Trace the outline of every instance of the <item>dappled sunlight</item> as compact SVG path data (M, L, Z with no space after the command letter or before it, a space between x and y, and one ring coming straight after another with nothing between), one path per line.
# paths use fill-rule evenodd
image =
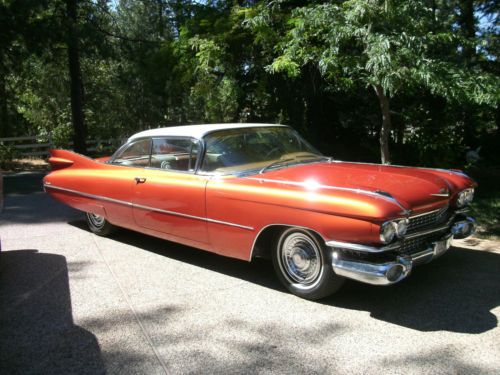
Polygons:
M154 308L138 307L137 318L142 322L158 352L163 357L167 371L175 371L182 362L182 373L240 373L270 370L289 373L294 372L322 373L332 370L330 357L325 357L323 348L336 336L348 334L349 330L340 324L333 322L320 322L316 318L314 324L284 320L277 322L232 318L222 313L214 319L212 315L204 317L193 314L193 306L160 305ZM97 317L79 322L83 327L110 330L115 329L119 314ZM103 352L107 362L132 358L139 360L148 360L150 353L138 359L135 350L116 346L109 352Z
M350 281L336 294L316 303L355 310L368 311L373 318L421 331L446 331L478 334L497 327L499 321L491 311L500 305L500 254L457 247L453 247L448 253L441 258L424 266L416 267L408 279L396 285L385 287L372 286ZM249 263L222 257L195 249L127 231L121 231L114 235L114 239L153 253L237 278L275 290L286 293L284 289L275 277L271 262L261 259ZM470 316L476 317L471 321Z
M427 348L418 348L414 351L405 355L396 355L390 358L385 358L380 361L380 365L385 367L389 373L393 369L399 369L404 367L408 373L412 372L419 373L444 373L467 374L494 374L498 372L498 368L495 368L495 364L485 358L480 354L481 350L478 350L478 354L474 360L465 359L449 349L447 345L442 345L441 347L429 349Z
M425 266L415 268L409 279L389 287L378 287L350 281L336 294L321 301L308 301L289 294L277 279L271 262L261 258L248 263L122 229L105 239L90 233L80 213L63 207L59 212L57 204L40 191L28 195L12 194L7 196L6 212L1 217L4 250L1 254L0 289L0 372L14 368L21 372L132 373L363 373L370 370L395 372L439 369L443 358L449 358L443 371L488 373L496 364L491 343L496 337L500 299L500 255L495 248L497 242L472 238L456 242L446 255ZM474 348L483 340L487 344L477 355ZM12 250L28 248L28 243L35 243L38 250ZM58 224L50 226L44 216Z

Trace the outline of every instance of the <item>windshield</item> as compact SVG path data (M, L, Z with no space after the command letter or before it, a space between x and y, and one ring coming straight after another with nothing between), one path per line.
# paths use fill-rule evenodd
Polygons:
M204 137L206 148L201 170L206 172L228 173L257 170L266 170L309 161L324 157L296 133L293 129L286 127L261 127L257 128L246 128L223 130L208 134Z

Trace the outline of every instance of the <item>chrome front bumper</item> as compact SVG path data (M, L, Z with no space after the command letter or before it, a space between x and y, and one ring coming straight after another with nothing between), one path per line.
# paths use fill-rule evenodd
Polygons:
M336 274L352 279L366 283L377 285L390 285L398 282L406 278L411 272L413 266L430 262L445 253L450 247L452 238L460 239L468 237L475 232L476 224L473 218L467 217L463 219L456 221L450 226L449 231L438 240L433 242L426 248L421 251L408 255L404 254L397 256L395 260L382 263L369 262L364 260L362 261L345 257L343 250L355 251L362 253L375 253L374 249L378 249L362 245L352 244L342 245L345 243L334 241L330 241L325 244L332 249L332 266ZM391 246L391 247L379 248L385 251L397 251L397 247Z
M336 274L348 278L374 285L389 285L398 282L407 277L410 273L413 265L411 259L404 257L398 257L394 262L378 263L371 263L339 259L340 256L338 252L334 251L332 261L332 266Z

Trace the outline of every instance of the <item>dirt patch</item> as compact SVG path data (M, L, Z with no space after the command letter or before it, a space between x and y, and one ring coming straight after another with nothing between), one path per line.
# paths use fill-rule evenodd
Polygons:
M15 159L6 163L2 169L2 173L7 174L25 171L48 171L50 167L46 159L34 158L23 158L21 159Z
M484 239L473 236L462 240L453 240L453 245L456 246L473 250L479 250L488 252L499 253L500 255L500 240L496 239Z

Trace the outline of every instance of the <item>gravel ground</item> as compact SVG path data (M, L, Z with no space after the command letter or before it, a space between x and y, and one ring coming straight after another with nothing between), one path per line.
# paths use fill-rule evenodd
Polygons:
M275 278L271 265L264 261L250 263L224 258L194 249L123 230L108 238L100 238L87 231L82 214L59 204L40 191L40 173L5 176L6 199L4 211L0 216L0 233L2 245L0 281L0 373L100 374L228 373L443 374L498 374L500 370L500 245L494 241L469 240L457 242L447 255L430 264L417 268L409 279L393 287L376 287L349 281L338 294L319 302L305 301L286 293Z

